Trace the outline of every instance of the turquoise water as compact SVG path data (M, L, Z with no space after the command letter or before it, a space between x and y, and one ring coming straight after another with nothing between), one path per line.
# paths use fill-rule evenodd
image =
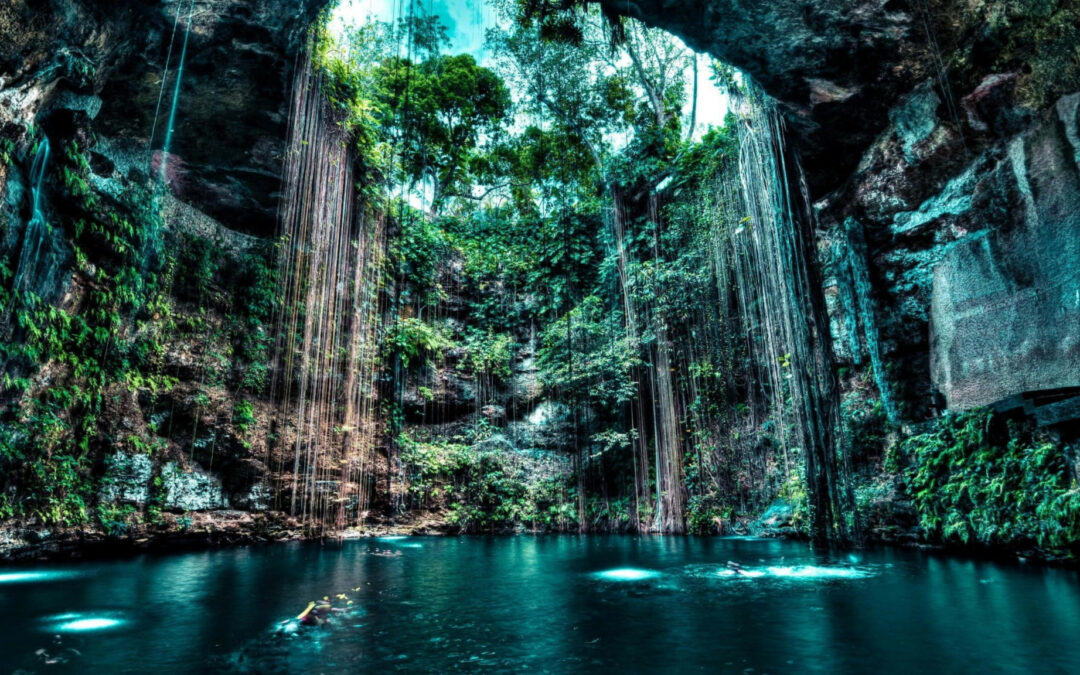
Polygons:
M730 672L735 673L882 672L1080 672L1080 586L1075 572L886 549L830 557L816 555L803 543L748 539L523 536L499 538L391 538L351 541L339 545L295 544L94 562L0 569L0 605L10 622L0 634L0 670L124 673L169 672ZM291 621L312 598L340 593L354 601L331 625L309 628ZM743 565L742 574L726 569L728 559Z

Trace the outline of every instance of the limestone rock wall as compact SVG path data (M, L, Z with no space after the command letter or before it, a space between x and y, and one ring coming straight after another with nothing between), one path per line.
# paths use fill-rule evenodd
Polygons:
M935 268L931 301L931 376L936 387L944 393L949 409L965 409L999 402L1021 394L1033 395L1080 387L1080 162L1080 120L1077 116L1080 94L1063 97L1037 127L1010 140L997 168L1018 199L1007 226L956 243Z
M791 140L800 151L819 222L820 245L837 355L843 364L864 364L876 344L884 372L879 377L899 400L903 418L912 422L945 410L991 404L1032 392L1077 387L1076 232L1080 193L1076 181L1076 92L1080 91L1080 3L1075 0L890 0L745 3L725 0L600 0L606 11L639 18L680 35L692 46L746 71L778 100L787 117ZM865 246L866 284L859 290L850 268L852 231Z
M236 230L264 235L274 234L279 177L286 140L288 110L286 102L294 56L316 14L328 4L328 0L251 0L94 2L90 0L58 0L43 3L14 0L0 10L0 129L13 124L43 126L47 133L70 134L75 126L92 126L94 134L111 140L114 148L128 146L139 155L139 170L147 172L161 160L150 153L163 145L187 25L190 29L171 146L172 186L177 196Z

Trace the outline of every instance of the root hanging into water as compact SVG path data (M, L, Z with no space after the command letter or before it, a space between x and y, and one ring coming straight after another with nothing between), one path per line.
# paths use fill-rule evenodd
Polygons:
M321 91L321 76L314 70L309 56L304 57L297 72L292 101L290 140L284 175L285 194L281 205L281 237L278 261L280 307L278 313L273 396L281 405L276 427L276 464L280 471L278 499L285 498L291 514L301 517L314 531L337 530L361 522L369 499L369 483L377 431L375 400L379 284L385 245L383 216L360 198L354 184L354 152Z

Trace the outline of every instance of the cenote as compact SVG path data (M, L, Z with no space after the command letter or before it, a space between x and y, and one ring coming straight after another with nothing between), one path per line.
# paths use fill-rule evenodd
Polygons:
M81 563L81 577L42 578L0 588L0 605L19 616L0 636L0 663L7 669L34 666L36 649L52 649L53 634L82 655L67 666L76 672L142 673L149 672L820 672L1076 672L1080 665L1080 586L1073 572L892 549L877 549L830 558L813 555L806 544L773 540L551 535L502 537L412 537L390 542L355 540L336 545L303 543ZM309 600L326 595L347 610L322 627L298 626L294 618ZM727 561L739 562L748 574L728 575ZM415 545L391 556L397 543Z
M744 673L1080 672L1080 0L0 0L0 610L0 672L721 672Z

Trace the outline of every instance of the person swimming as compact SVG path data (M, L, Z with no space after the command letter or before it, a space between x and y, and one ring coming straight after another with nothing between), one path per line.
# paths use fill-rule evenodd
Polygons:
M325 599L310 602L303 612L297 618L301 625L314 626L323 625L329 622L333 614L342 612L345 610L332 607L330 600Z

